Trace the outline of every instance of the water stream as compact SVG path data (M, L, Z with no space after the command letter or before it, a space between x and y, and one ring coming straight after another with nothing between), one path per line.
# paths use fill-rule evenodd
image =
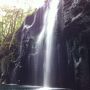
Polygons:
M50 75L50 71L51 67L50 69L52 62L53 49L52 51L53 47L53 43L54 31L56 27L55 23L56 25L57 15L57 14L59 2L59 0L52 0L50 3L49 9L48 7L46 12L48 12L47 22L45 23L47 23L46 30L46 48L45 57L44 70L44 86L49 86L50 80L49 81Z
M43 77L42 81L43 80L42 82L44 87L49 87L50 85L51 70L52 62L53 48L54 31L56 30L57 26L57 16L59 3L62 1L58 0L50 0L49 2L48 0L48 5L45 11L45 13L43 19L43 24L42 29L37 38L35 44L35 49L36 47L35 54L37 55L32 55L34 58L33 63L34 61L34 68L32 68L35 75L34 76L35 80L34 78L34 81L37 85L38 81L38 75L37 77L38 73L38 63L40 63L39 57L41 52L41 55L43 58L43 64L41 68L42 68L43 72ZM24 52L23 49L23 41L25 37L25 33L26 34L29 32L27 31L31 29L35 22L36 16L35 14L34 20L30 26L28 25L24 25L23 29L22 30L22 34L20 46L19 52L20 52L19 56L16 61L16 63L17 61L16 66L13 73L14 74L13 77L14 78L16 70L18 69L18 65L20 67L21 57L22 57ZM30 37L31 38L30 35L27 42L29 42ZM42 56L42 50L44 51L43 53L44 55ZM30 62L29 60L31 59L29 58L28 57L28 62Z

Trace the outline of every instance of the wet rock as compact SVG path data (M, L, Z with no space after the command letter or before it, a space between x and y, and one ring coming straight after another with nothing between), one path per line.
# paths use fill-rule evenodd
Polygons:
M65 19L63 20L65 20L64 37L66 41L67 49L68 58L67 61L68 59L68 63L69 75L72 76L73 74L73 81L71 81L73 84L73 88L75 88L75 90L89 90L90 88L90 60L90 38L89 40L90 36L90 8L89 10L90 6L90 1L88 0L74 0L70 3L72 4L64 10L69 10L66 12L69 13L69 18L67 14L64 14ZM66 0L64 3L66 3L65 5L67 6ZM67 11L63 11L65 12ZM78 2L75 2L76 1ZM76 83L73 83L74 82Z

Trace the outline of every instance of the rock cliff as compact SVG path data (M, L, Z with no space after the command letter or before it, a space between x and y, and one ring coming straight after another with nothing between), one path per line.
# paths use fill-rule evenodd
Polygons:
M89 56L90 52L90 1L88 0L64 0L64 9L63 7L64 14L64 18L65 24L64 33L63 33L67 47L68 60L68 64L69 76L71 78L72 77L73 79L73 82L71 81L73 84L73 88L74 86L75 90L89 90L90 88L90 54ZM72 72L73 73L73 77L72 76ZM73 83L74 82L76 83Z

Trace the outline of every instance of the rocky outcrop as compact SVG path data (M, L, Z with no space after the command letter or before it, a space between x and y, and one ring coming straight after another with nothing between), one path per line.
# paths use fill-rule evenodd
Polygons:
M74 84L71 86L76 89L74 90L89 90L90 88L90 54L89 56L90 52L90 23L90 1L88 0L64 0L64 18L65 24L64 33L64 37L66 41L67 48L68 60L68 68L70 77L68 78L71 78L73 74L73 81L70 81ZM76 83L73 83L74 81Z
M81 16L85 14L85 12L89 12L86 10L88 4L89 4L90 1L86 0L64 0L65 4L64 2L64 7L63 12L64 10L64 16L65 24L67 24L75 20Z

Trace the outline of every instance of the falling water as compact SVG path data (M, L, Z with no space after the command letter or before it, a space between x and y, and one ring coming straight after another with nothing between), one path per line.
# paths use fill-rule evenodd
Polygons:
M14 81L16 81L16 73L17 69L23 67L19 64L21 64L21 57L22 57L24 52L23 49L23 40L25 36L28 32L30 29L31 28L32 28L35 23L36 19L37 13L35 13L34 19L31 25L27 25L26 22L27 21L24 21L22 30L21 34L22 33L20 45L19 50L19 55L15 62L15 67L12 73L11 83ZM11 47L14 37L15 33L14 33L9 47ZM28 42L29 40L29 39L32 37L28 37Z
M34 71L35 75L35 81L33 82L37 82L38 85L37 77L38 79L37 74L38 64L37 64L39 61L39 54L40 54L42 49L40 48L43 48L44 49L45 47L45 53L42 54L44 54L43 71L43 86L45 87L49 87L50 85L50 81L51 67L52 63L53 47L54 31L55 31L57 24L56 26L57 20L58 6L59 6L60 0L48 0L48 4L44 15L43 22L43 26L41 31L39 35L38 36L36 43L36 51L37 55L35 56L34 57L34 62L35 66L34 64L35 68L34 66L35 71L34 69L35 73ZM17 62L16 64L16 68L15 66L14 72L12 76L15 77L15 73L18 68L19 67L20 67L21 58L23 55L23 41L25 34L27 34L30 29L34 24L36 19L36 15L35 15L33 23L31 25L27 25L24 23L22 31L22 35L21 40L19 51L20 51L19 54L19 56L16 61ZM44 46L43 44L44 40L45 41L44 45L45 44ZM30 40L30 37L29 38Z
M44 69L45 67L44 76L44 86L48 86L49 85L50 71L50 65L51 67L50 63L51 65L52 56L50 55L52 55L53 41L53 34L55 27L55 22L57 18L56 16L57 16L58 7L59 1L60 0L52 0L50 4L50 7L48 9L48 15L47 20L47 24L46 35L47 33L46 40L46 54L45 61L45 65Z
M40 47L40 46L45 36L46 43L45 41L46 47L45 56L44 60L45 58L44 63L44 78L43 85L44 87L48 87L50 83L50 72L51 68L49 67L51 67L52 57L53 51L52 53L53 45L53 35L54 37L53 33L54 35L54 31L56 27L57 14L58 10L58 6L60 1L58 0L52 0L49 2L49 6L47 8L45 13L43 26L42 31L39 36L37 40L37 45L39 49Z

